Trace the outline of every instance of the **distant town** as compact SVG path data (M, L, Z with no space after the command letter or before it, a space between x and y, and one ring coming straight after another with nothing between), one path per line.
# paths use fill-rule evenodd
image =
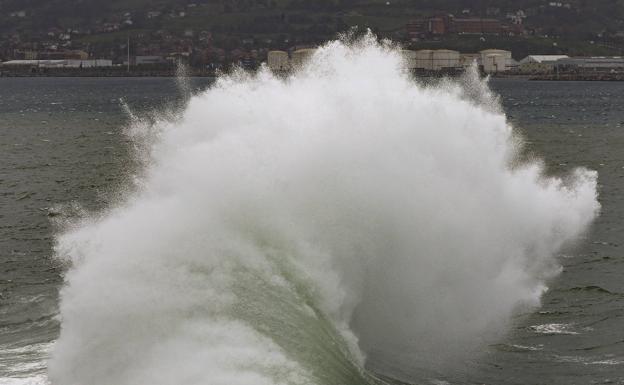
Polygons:
M474 62L483 73L498 76L524 75L542 79L620 80L624 74L624 28L618 20L602 27L581 25L585 13L610 11L588 6L586 1L557 2L537 1L497 2L505 5L497 7L488 2L481 8L453 8L449 4L442 10L424 6L416 7L405 1L322 1L313 6L295 1L174 1L159 3L150 9L144 6L124 9L124 4L114 0L114 7L90 10L80 1L75 7L80 17L70 15L42 18L42 12L62 14L63 9L19 8L20 2L0 0L0 10L5 3L12 8L0 17L0 76L173 76L181 63L194 76L212 76L218 71L238 67L253 70L265 63L274 71L287 71L295 67L321 43L337 37L338 33L357 27L359 32L370 29L379 36L389 38L403 45L407 68L418 74L430 76L461 73ZM583 27L594 31L578 31ZM35 19L44 21L34 25ZM435 4L453 3L442 1Z

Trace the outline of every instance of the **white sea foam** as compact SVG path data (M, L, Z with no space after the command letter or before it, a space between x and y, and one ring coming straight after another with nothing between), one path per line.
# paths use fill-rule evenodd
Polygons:
M574 326L569 324L557 323L552 323L548 324L544 324L531 326L530 329L537 333L542 334L554 334L575 335L580 333L574 330Z
M53 384L190 384L355 383L366 380L358 371L369 351L369 361L386 360L407 368L452 362L503 332L512 313L519 305L537 305L546 279L559 272L555 256L564 244L580 235L598 212L595 172L580 168L561 178L544 176L541 162L518 163L519 141L484 85L473 79L466 85L446 83L428 88L417 85L402 69L401 56L396 49L369 36L351 43L332 42L320 48L307 64L284 80L264 70L253 76L242 73L222 77L208 90L192 97L180 116L147 124L137 119L129 131L146 162L137 187L108 211L75 224L57 238L57 255L71 262L61 300L62 331L48 368Z
M51 385L47 378L46 374L41 374L36 376L28 377L0 378L0 385Z

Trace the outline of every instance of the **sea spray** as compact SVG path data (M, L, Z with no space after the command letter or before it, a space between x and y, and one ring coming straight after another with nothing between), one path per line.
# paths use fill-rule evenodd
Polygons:
M364 368L379 368L389 375L417 378L420 370L435 369L454 363L500 336L517 306L537 306L546 281L559 271L554 254L584 231L598 212L595 172L579 168L566 177L545 177L540 162L517 162L521 149L511 127L480 83L471 91L463 85L448 82L435 87L421 87L405 72L400 50L369 35L351 42L334 41L319 48L308 63L283 79L264 69L253 75L240 71L220 78L207 90L191 97L179 116L142 122L136 119L130 130L144 164L138 182L120 202L102 214L80 220L57 237L57 255L72 264L66 273L61 304L62 331L48 367L52 384L351 384L375 382Z

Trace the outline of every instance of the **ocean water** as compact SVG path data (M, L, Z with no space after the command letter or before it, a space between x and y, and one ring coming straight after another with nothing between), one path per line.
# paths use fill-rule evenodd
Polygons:
M493 79L488 86L468 77L455 83L419 85L400 71L400 58L392 48L367 41L329 44L306 69L286 81L263 73L256 78L240 74L215 81L210 79L0 79L0 371L0 383L13 384L201 384L356 384L400 381L417 384L579 384L624 383L624 265L620 249L624 207L621 190L624 185L624 83L538 82Z

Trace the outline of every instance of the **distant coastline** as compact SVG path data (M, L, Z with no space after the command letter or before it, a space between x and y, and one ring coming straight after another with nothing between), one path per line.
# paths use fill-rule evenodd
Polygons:
M175 77L179 76L178 72L174 68L170 69L146 70L138 69L132 69L129 71L125 68L98 68L96 69L48 69L45 71L28 71L5 69L0 69L0 78L5 77L105 77ZM193 77L216 77L216 71L212 70L205 70L189 69L186 75Z
M180 75L175 69L167 70L132 70L128 71L125 69L55 69L42 72L32 72L22 71L0 70L0 78L66 78L70 77L83 78L96 78L153 77L174 78ZM509 79L533 81L624 81L624 74L618 73L613 74L605 73L587 74L547 74L535 75L503 73L490 74L490 78L501 79ZM191 69L183 76L194 77L213 78L218 76L217 71L209 70L203 70ZM444 74L444 76L431 76L431 74L421 74L415 73L416 78L425 78L456 77L458 74Z

